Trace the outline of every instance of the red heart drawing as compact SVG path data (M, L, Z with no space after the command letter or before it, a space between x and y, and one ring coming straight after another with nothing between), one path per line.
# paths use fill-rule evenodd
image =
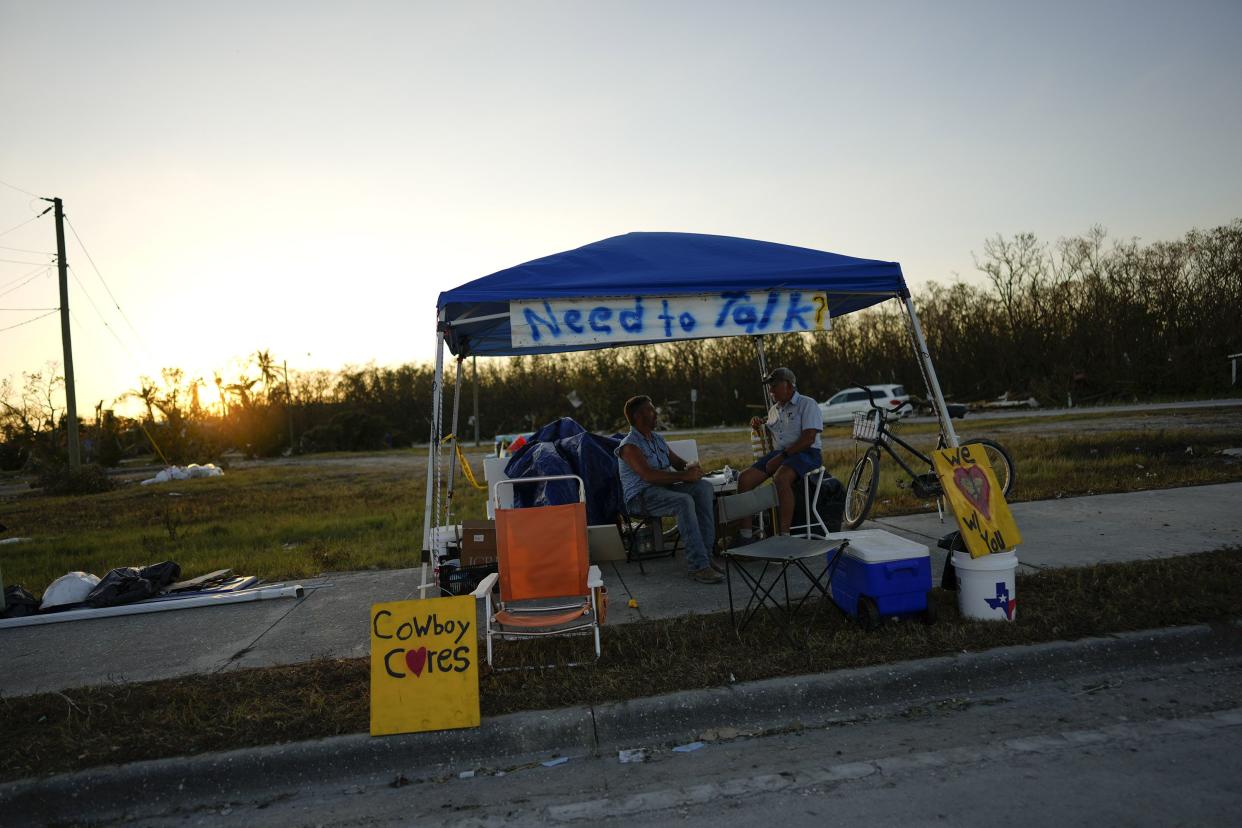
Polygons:
M420 676L424 668L427 658L427 649L424 645L417 650L408 650L405 655L405 660L408 667L415 676Z
M982 469L977 466L971 466L967 468L958 468L954 470L954 481L956 486L971 504L983 514L985 519L990 521L990 485L986 476Z

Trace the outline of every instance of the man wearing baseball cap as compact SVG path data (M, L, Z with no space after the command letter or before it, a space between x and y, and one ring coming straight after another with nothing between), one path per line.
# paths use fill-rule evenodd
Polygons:
M766 420L758 417L752 418L751 428L766 427L771 434L774 449L741 474L738 481L738 492L745 492L755 488L771 477L779 499L779 534L788 534L795 506L794 484L805 475L822 465L821 442L820 435L823 428L822 414L815 399L796 393L796 376L789 368L781 367L770 371L763 381L770 389L775 402L769 411ZM744 527L742 544L747 542L749 530Z

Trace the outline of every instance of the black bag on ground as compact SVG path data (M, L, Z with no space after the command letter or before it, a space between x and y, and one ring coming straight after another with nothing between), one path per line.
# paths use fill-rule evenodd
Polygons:
M124 567L112 569L87 596L84 602L88 607L97 608L117 606L156 596L180 577L180 566L174 562L169 561L140 568Z
M841 531L845 501L845 489L840 481L825 472L816 505L816 510L827 526L829 532L835 533ZM795 503L793 521L794 526L806 524L805 507L802 487L804 483L800 480L794 484L795 496Z
M941 538L936 545L940 548L947 550L945 564L942 573L941 588L950 591L957 591L958 585L955 568L952 563L953 553L957 551L966 551L966 545L962 539L960 531L954 531Z
M5 607L0 614L0 618L18 618L33 615L37 613L40 605L40 601L19 585L11 585L4 589Z

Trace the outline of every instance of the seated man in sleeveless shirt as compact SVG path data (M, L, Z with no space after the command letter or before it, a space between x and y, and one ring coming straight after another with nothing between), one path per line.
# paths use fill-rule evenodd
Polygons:
M656 411L649 396L636 396L625 402L624 413L632 428L616 450L623 497L629 514L655 516L675 516L684 543L690 578L701 583L720 583L723 579L719 566L712 561L710 553L715 543L715 524L713 490L710 484L702 480L703 472L697 463L688 463L671 451L665 439L655 432Z

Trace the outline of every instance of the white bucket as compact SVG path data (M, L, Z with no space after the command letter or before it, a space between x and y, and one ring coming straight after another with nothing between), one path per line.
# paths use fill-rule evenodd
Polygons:
M1015 573L1018 562L1016 552L995 553L972 559L967 552L953 552L953 565L957 575L959 608L963 617L982 620L1013 621L1016 617L1016 586Z

